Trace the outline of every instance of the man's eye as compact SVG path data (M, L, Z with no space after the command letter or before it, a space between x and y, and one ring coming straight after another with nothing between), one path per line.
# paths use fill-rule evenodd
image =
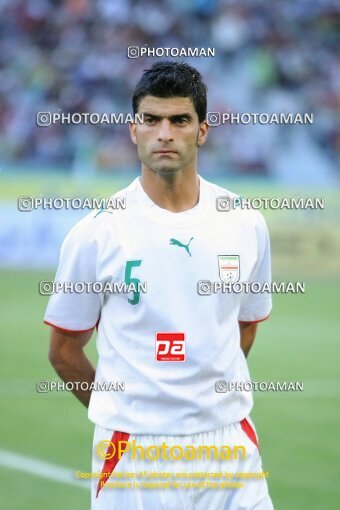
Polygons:
M146 124L153 124L155 121L155 119L151 118L145 118L144 121Z
M180 118L175 120L176 124L181 125L185 124L186 123L186 119L184 118Z

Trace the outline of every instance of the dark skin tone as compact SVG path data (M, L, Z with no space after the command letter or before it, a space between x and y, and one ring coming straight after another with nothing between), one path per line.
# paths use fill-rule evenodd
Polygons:
M199 180L197 174L197 156L198 148L204 144L207 138L209 127L205 121L200 123L193 104L190 98L182 97L160 98L152 96L146 96L141 100L138 110L138 114L144 114L144 123L130 124L130 131L132 142L137 145L138 155L141 162L141 185L152 201L160 207L176 213L191 209L199 202Z
M190 98L184 97L160 98L152 96L146 96L141 100L137 114L144 114L144 124L130 124L130 132L133 143L137 145L138 153L142 168L141 177L141 183L144 190L155 204L174 213L185 211L192 208L199 202L199 179L197 175L197 148L204 144L207 138L209 127L205 121L200 123L193 104ZM84 351L85 346L89 341L93 333L93 329L85 332L68 332L52 327L50 344L49 359L54 368L64 382L82 382L93 383L95 375L95 369ZM239 323L240 331L240 345L246 357L254 341L257 327L257 323ZM73 394L88 408L91 390L74 389Z
M51 333L49 356L49 360L56 371L63 381L68 382L86 382L90 384L94 381L95 373L95 369L84 351L84 347L89 341L93 333L93 329L89 331L73 333L60 330L53 327ZM74 394L87 408L89 404L91 394L91 390L81 390L81 388L72 390Z
M241 349L243 350L245 357L247 357L255 339L257 328L257 323L251 322L239 322L240 334L240 339Z

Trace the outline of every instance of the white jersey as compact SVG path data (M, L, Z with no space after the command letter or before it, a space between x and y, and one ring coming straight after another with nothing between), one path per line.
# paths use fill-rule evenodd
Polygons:
M125 391L92 391L89 409L89 419L103 428L138 434L192 434L215 429L241 420L249 414L253 404L251 392L238 388L226 392L214 387L217 381L241 383L250 379L246 361L240 346L239 322L257 322L265 319L271 311L271 293L223 292L218 286L228 282L269 282L271 278L269 237L264 219L258 211L236 208L224 213L217 209L216 202L219 196L237 197L228 191L201 178L199 203L188 211L174 213L155 205L144 191L138 178L112 198L125 198L125 209L104 210L90 213L71 230L63 244L56 278L57 282L93 282L125 284L125 292L97 293L58 293L51 296L45 316L45 322L65 330L84 331L98 326L97 346L99 357L95 381L125 383ZM211 282L216 292L209 293L206 282ZM205 281L199 292L198 287L200 281Z

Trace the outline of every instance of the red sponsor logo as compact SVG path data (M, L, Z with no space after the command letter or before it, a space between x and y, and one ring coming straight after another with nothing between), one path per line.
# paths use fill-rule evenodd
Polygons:
M185 361L185 333L156 333L156 361L178 361L182 362Z

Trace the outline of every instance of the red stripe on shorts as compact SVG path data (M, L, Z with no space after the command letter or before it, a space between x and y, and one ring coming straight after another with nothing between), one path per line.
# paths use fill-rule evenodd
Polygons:
M259 450L259 447L256 435L254 430L250 423L248 422L246 418L244 418L240 423L242 429L248 437L255 445Z
M129 441L130 434L125 432L115 431L114 432L111 439L111 443L108 447L106 454L107 457L111 457L113 448L112 443L115 447L115 452L112 458L107 458L105 461L101 472L103 476L99 479L96 496L97 498L101 489L109 478L111 474L115 468L120 459L118 457L118 441Z

